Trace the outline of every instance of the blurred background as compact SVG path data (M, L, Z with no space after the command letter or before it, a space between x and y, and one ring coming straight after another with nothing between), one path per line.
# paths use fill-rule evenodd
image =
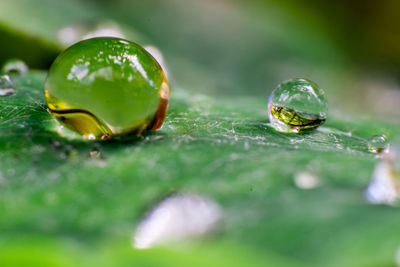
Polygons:
M344 117L349 112L399 122L400 106L400 22L398 18L400 2L396 0L375 1L371 0L336 1L298 0L151 0L144 1L115 0L0 0L0 63L9 58L16 57L25 60L30 67L46 69L59 52L80 39L100 35L122 36L141 45L150 45L157 48L162 54L174 88L179 88L196 93L218 96L241 95L266 97L275 86L283 80L295 77L305 77L315 81L328 93L331 111Z

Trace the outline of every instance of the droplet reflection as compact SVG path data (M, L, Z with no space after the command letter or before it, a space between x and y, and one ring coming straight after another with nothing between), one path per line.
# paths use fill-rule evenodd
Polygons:
M213 201L205 197L192 194L178 194L167 198L160 203L141 221L137 227L134 235L133 246L139 249L144 249L170 242L183 241L196 236L201 236L208 233L214 229L221 218L221 209L219 205Z

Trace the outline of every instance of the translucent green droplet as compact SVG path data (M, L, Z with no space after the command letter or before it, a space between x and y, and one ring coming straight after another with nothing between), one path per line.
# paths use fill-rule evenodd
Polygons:
M9 75L0 75L0 96L6 96L11 95L15 93L15 88L16 88L14 83L12 80Z
M368 150L374 153L379 153L383 151L386 147L388 145L387 138L383 135L375 135L370 139L368 143Z
M45 95L49 110L61 123L89 139L105 139L118 135L134 134L139 135L146 130L158 130L161 126L166 114L169 98L169 87L162 68L150 54L139 45L122 39L110 37L101 37L82 41L72 46L57 57L50 69L45 85Z
M3 65L2 70L3 73L12 74L17 74L22 75L28 73L29 69L25 62L19 59L10 59Z
M278 131L282 132L299 133L315 129L325 122L327 114L327 100L324 91L315 83L309 80L296 78L282 83L271 93L268 103L268 112L271 125Z

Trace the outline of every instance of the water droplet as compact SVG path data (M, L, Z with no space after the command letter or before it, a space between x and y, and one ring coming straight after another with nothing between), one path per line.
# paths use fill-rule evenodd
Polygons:
M278 131L283 132L298 133L315 129L325 122L327 114L327 100L324 91L315 83L309 80L296 78L282 83L272 92L269 98L268 107L269 118L272 126Z
M14 83L12 80L9 75L0 75L0 96L6 96L11 95L15 93L15 88L16 88Z
M296 186L302 189L312 189L317 187L320 185L320 181L318 177L310 173L306 172L299 172L295 174L294 179Z
M28 73L29 69L25 62L19 59L10 59L3 65L2 70L3 73L12 74L17 74L22 75Z
M370 139L368 143L368 150L374 153L379 153L383 151L387 146L388 144L386 136L382 135L375 135Z
M96 147L94 148L89 152L89 156L92 158L96 159L100 159L101 158L101 154L100 150Z
M365 194L367 201L373 204L393 204L398 201L399 197L399 184L400 186L399 177L399 173L395 166L397 161L400 161L400 157L394 151L389 151L383 155L381 159L376 165L372 175L372 180L367 189Z
M160 129L164 120L167 111L169 98L169 86L163 71L152 56L140 46L122 39L109 37L102 37L85 40L77 43L64 52L60 54L51 66L45 85L45 95L49 112L62 124L68 128L80 134L89 140L107 139L117 136L133 134L140 135L145 131L154 131Z
M141 249L149 248L154 246L171 242L184 241L192 237L204 235L214 230L222 215L220 206L212 200L202 196L191 194L178 194L167 198L156 206L143 221L141 221L136 230L134 236L133 247Z

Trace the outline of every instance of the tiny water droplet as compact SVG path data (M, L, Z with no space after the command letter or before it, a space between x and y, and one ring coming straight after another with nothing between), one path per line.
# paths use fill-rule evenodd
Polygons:
M19 59L8 59L10 60L6 61L2 68L2 72L4 73L11 74L15 74L22 75L28 73L29 69L25 62Z
M372 176L372 180L367 189L365 194L367 201L373 204L392 204L396 203L399 199L400 174L400 170L397 168L397 164L400 160L400 156L393 150L389 150L388 152L383 154L381 159L375 166Z
M16 88L14 83L9 75L0 75L0 96L6 96L11 95L15 93L15 88Z
M382 135L375 135L369 140L368 145L368 147L369 151L375 153L379 153L383 151L387 146L388 144L386 136Z
M133 247L140 249L146 249L158 245L173 242L184 241L192 237L205 235L215 229L216 225L222 216L222 212L220 206L213 201L203 196L192 194L178 194L167 198L161 202L150 212L146 218L140 222L136 229L134 236Z
M270 95L268 103L268 112L271 125L279 132L298 133L315 129L325 122L327 115L327 100L324 91L315 83L309 80L296 78L281 83Z
M317 187L320 185L320 181L318 177L310 173L306 172L299 172L295 174L294 179L296 186L302 189L312 189Z
M101 154L100 150L96 147L94 148L89 152L89 156L92 158L97 159L101 158Z

